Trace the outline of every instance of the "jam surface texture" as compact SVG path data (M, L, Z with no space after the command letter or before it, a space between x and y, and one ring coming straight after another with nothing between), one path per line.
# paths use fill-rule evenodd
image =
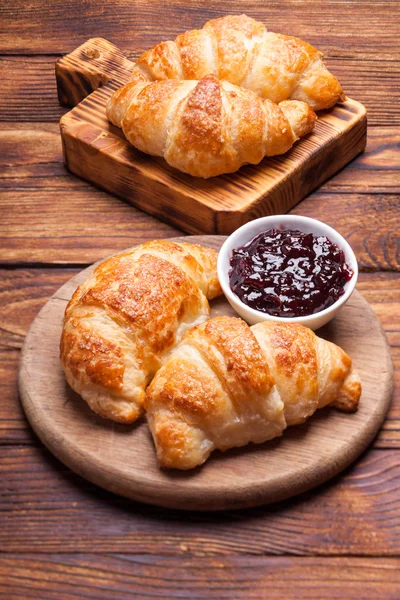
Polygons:
M314 314L330 306L344 294L344 284L351 279L353 272L346 263L344 253L325 236L315 236L296 230L287 230L271 229L259 234L243 246L233 251L230 263L229 279L231 289L243 303L256 310L280 317L294 317Z

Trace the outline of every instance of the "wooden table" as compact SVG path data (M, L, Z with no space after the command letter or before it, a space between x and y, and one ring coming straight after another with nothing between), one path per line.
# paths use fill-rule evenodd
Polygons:
M206 2L139 0L26 2L3 0L0 5L1 96L0 151L1 170L0 381L0 597L10 599L125 599L180 598L245 599L400 598L400 264L399 226L400 154L400 56L399 51L400 1L259 1L215 0ZM119 498L82 480L53 458L35 437L25 419L18 400L17 373L20 348L31 321L50 295L78 270L112 252L154 238L176 236L179 232L67 173L62 162L58 120L65 111L58 105L54 77L54 61L93 35L107 37L132 57L162 39L169 39L185 29L201 26L207 19L231 12L243 12L265 21L269 29L300 36L320 48L349 96L364 103L370 112L367 151L292 211L326 221L350 240L362 268L358 286L380 318L392 348L397 386L388 418L371 448L341 476L312 492L274 506L216 514L190 514L150 507Z

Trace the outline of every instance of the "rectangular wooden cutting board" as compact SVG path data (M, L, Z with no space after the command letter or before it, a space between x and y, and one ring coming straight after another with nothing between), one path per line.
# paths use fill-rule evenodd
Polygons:
M127 200L140 209L176 226L189 233L207 233L228 234L246 222L264 215L285 213L298 202L343 167L365 148L367 123L366 110L362 104L350 99L328 111L321 112L313 132L295 144L289 152L282 156L264 159L259 165L246 165L235 173L205 180L187 175L169 167L163 159L146 155L134 149L125 139L122 131L109 123L105 113L105 106L113 91L129 81L133 65L116 46L104 39L94 37L55 63L59 99L62 104L76 107L61 118L60 125L65 163L69 170L114 194Z

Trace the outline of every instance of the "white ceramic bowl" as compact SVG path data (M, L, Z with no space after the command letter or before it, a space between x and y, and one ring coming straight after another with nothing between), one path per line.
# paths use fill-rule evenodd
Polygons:
M347 302L355 287L358 276L358 267L356 258L352 249L345 239L335 230L322 222L311 218L294 215L275 215L268 217L263 217L247 223L238 229L227 238L220 250L218 258L218 275L224 294L231 305L242 318L250 324L254 324L263 321L275 321L300 323L314 330L320 328L333 318L341 307ZM287 317L275 317L249 307L240 300L232 291L229 284L228 274L230 267L230 259L233 251L251 240L258 234L271 228L282 229L296 229L306 233L326 236L344 252L346 262L353 271L353 276L344 286L345 293L331 306L317 313L311 315L291 318Z

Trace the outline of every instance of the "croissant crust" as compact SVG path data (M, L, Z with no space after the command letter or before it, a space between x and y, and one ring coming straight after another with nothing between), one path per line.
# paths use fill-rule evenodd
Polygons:
M356 411L361 393L360 379L352 366L351 360L341 348L316 336L312 331L298 324L266 322L249 327L240 319L229 317L217 317L197 326L186 333L180 345L176 347L164 365L158 372L146 392L145 406L160 465L185 470L202 464L216 447L221 450L245 445L250 442L260 443L281 435L286 426L302 423L318 409L330 404L347 411Z
M142 414L146 387L168 353L180 340L187 329L209 317L209 305L207 300L221 293L216 271L216 251L197 245L164 241L149 242L108 259L98 266L88 280L78 287L66 309L60 347L61 360L67 380L71 387L83 397L92 409L104 417L121 422L132 422Z
M308 133L313 127L316 117L315 113L306 103L299 101L283 101L279 106L268 100L264 100L251 91L243 89L209 75L198 81L187 81L169 80L150 83L131 82L116 92L111 98L107 107L107 116L116 125L121 127L127 139L138 149L149 154L164 157L168 164L191 175L206 178L235 171L246 163L258 164L265 156L282 154L289 150L296 140Z
M269 32L262 23L243 15L230 15L207 22L201 30L191 30L180 35L173 41L161 42L140 56L132 73L132 79L138 82L168 79L198 80L210 74L236 85L252 90L261 96L277 103L288 99L305 101L315 110L326 109L346 99L337 78L329 72L322 60L322 53L306 42L294 37Z

